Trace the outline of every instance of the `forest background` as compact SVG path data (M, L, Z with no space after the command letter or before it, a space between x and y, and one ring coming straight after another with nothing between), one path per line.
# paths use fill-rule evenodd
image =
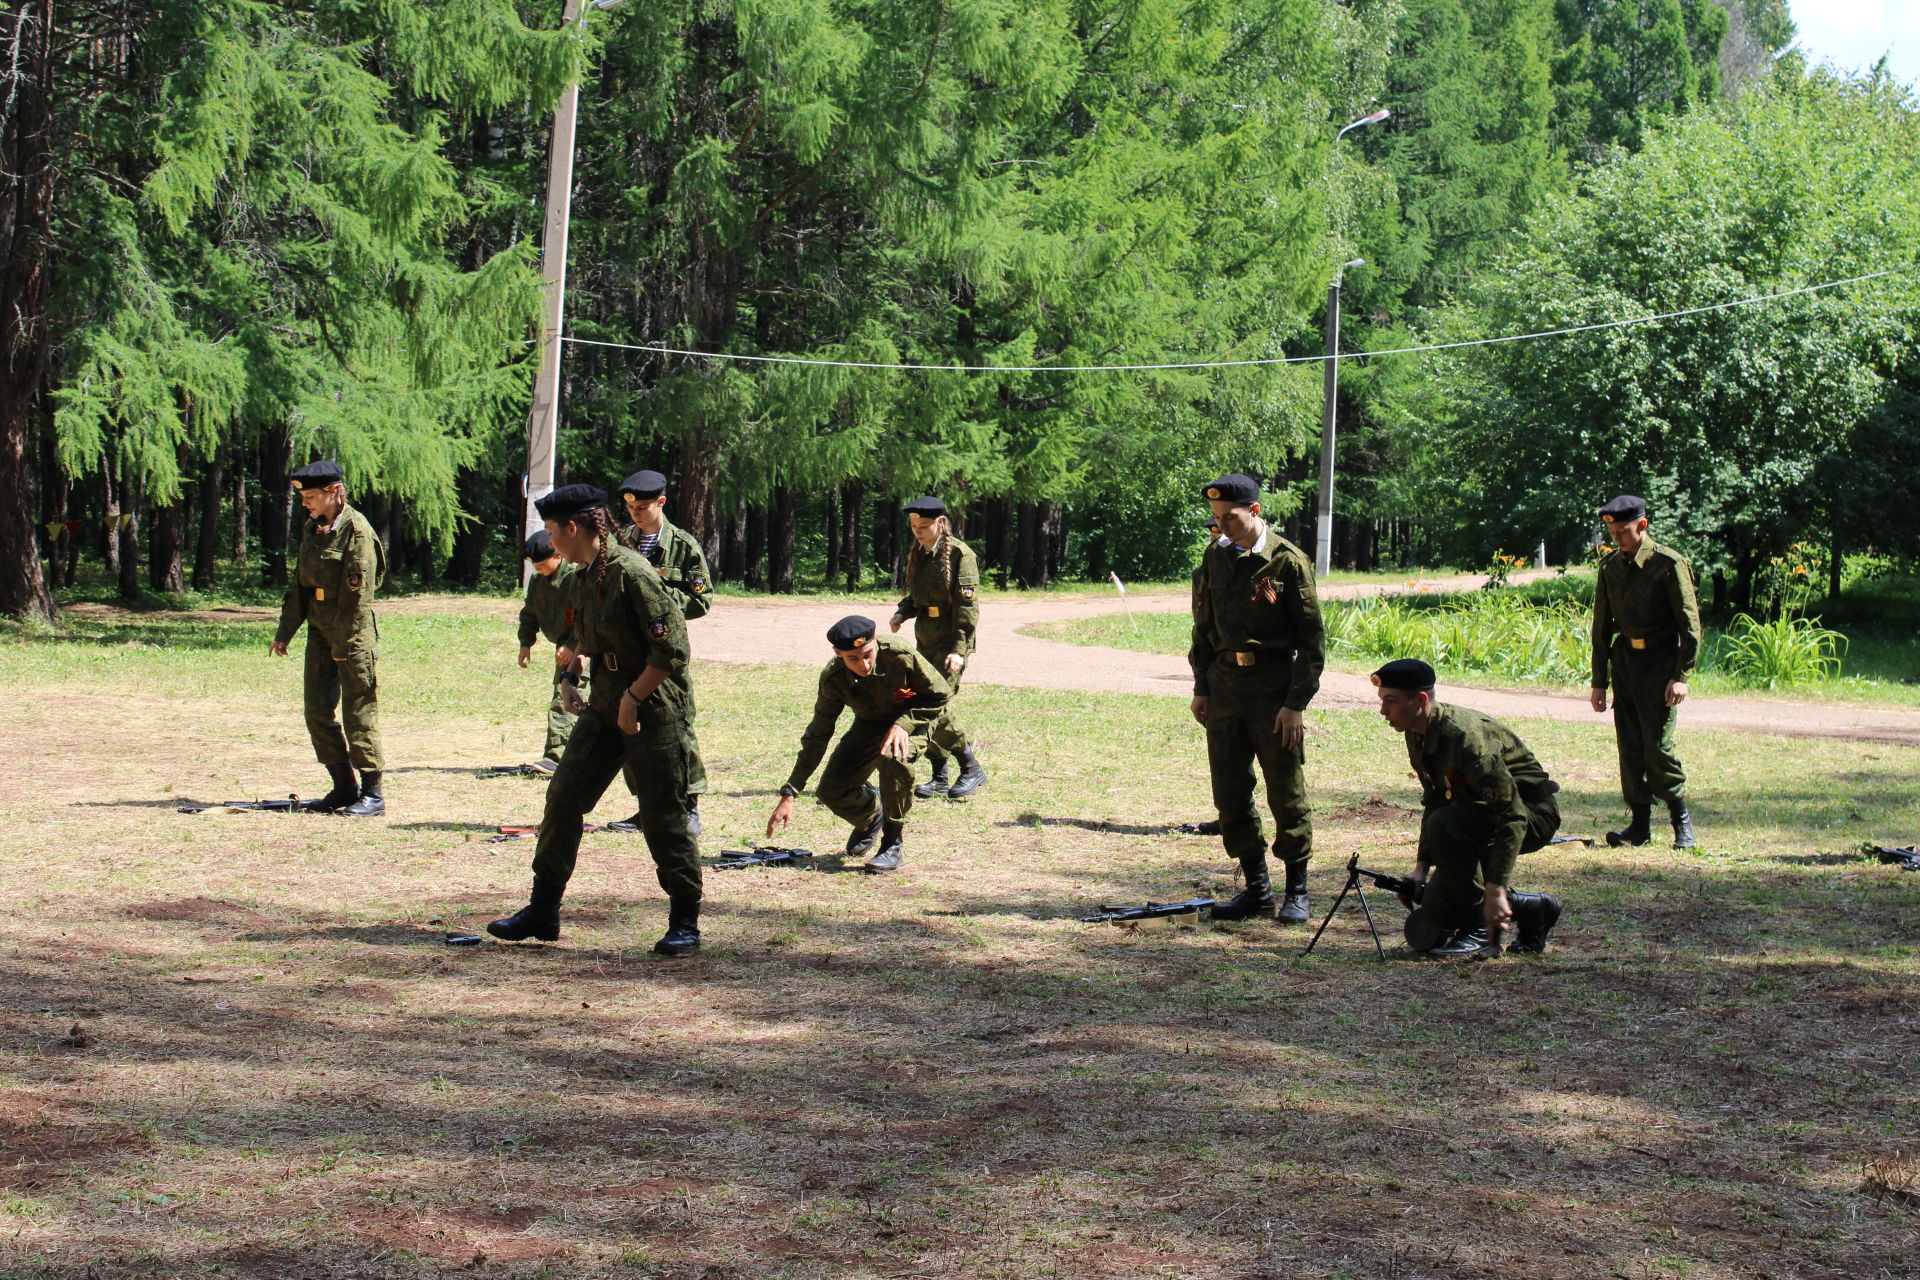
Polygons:
M1584 558L1599 499L1642 492L1723 610L1747 608L1787 548L1838 585L1848 552L1908 560L1918 551L1920 103L1882 67L1849 77L1805 62L1785 0L634 0L564 26L558 1L27 0L0 5L0 344L0 613L45 616L90 573L124 596L284 584L290 525L286 473L312 457L339 459L403 581L501 590L515 577L540 293L538 244L552 109L566 83L582 81L566 329L575 338L705 354L566 347L559 478L609 485L643 465L669 475L672 518L702 537L718 578L754 589L877 585L900 571L902 499L939 492L1001 582L1182 577L1197 551L1195 489L1224 470L1255 473L1291 537L1311 546L1327 290L1344 269L1336 566L1484 563L1500 552ZM1859 283L1755 305L1538 341L1402 355L1368 353L1657 315L1860 277ZM979 368L948 373L734 362L742 354ZM1291 359L1302 363L1117 373L1054 367ZM1340 126L1385 106L1391 118L1334 140Z

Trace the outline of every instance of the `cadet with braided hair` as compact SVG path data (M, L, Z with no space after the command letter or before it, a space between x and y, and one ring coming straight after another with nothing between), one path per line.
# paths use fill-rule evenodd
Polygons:
M655 572L639 554L616 542L604 492L589 485L568 485L536 502L554 549L581 568L568 582L574 618L571 639L579 657L594 662L590 700L583 703L571 685L564 686L568 708L579 716L550 783L533 860L533 887L527 907L489 925L488 932L505 941L558 938L559 905L577 860L584 819L626 765L635 786L639 824L669 903L669 928L652 950L668 957L688 954L698 948L702 876L683 798L698 755L686 727L694 710L685 622Z
M957 696L964 670L974 653L978 619L979 568L976 554L963 542L953 536L943 500L925 495L908 504L905 510L915 542L906 565L906 592L890 621L890 631L897 633L908 618L915 620L915 648L942 674L953 695ZM932 765L932 778L913 789L921 799L944 795L951 800L964 800L986 783L987 775L973 754L968 736L953 714L951 700L930 729L927 753ZM949 783L948 756L958 759L961 769L959 778Z

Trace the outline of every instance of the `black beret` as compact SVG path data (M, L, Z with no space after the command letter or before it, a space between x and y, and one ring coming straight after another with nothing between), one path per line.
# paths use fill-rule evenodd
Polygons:
M1219 526L1217 517L1209 516L1203 527L1208 530L1217 531Z
M1418 659L1400 659L1389 662L1372 673L1372 682L1377 687L1413 692L1430 691L1436 683L1436 673L1430 665Z
M903 508L906 514L932 518L948 514L946 504L938 497L929 495L916 498Z
M1633 522L1645 517L1647 513L1647 505L1644 499L1637 496L1623 495L1614 498L1599 510L1602 518L1609 521Z
M829 642L836 651L856 650L863 648L871 642L876 632L876 625L871 619L859 616L850 616L840 620L826 633Z
M523 557L527 560L538 563L551 559L556 553L549 534L543 529L527 537L523 543Z
M536 501L536 508L542 519L561 520L572 518L605 506L608 496L597 487L583 484L573 484L558 488Z
M645 499L663 494L667 486L666 476L654 470L641 470L627 477L620 485L617 492L622 495L631 493L638 497Z
M1209 500L1221 500L1243 505L1258 502L1260 498L1260 490L1257 482L1243 474L1231 474L1219 478L1205 488L1203 496Z
M344 472L337 463L330 461L315 461L293 472L289 480L294 490L323 487L344 482Z

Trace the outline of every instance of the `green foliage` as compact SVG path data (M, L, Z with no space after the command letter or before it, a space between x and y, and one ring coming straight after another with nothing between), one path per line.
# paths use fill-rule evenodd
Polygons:
M1742 613L1721 639L1712 665L1745 686L1778 689L1818 684L1840 674L1847 645L1846 636L1818 624L1818 620L1784 615L1764 622Z

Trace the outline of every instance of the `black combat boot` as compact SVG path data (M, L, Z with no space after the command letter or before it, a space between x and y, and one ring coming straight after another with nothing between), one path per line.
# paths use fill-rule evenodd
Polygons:
M927 799L946 795L950 789L948 761L943 758L933 763L932 776L928 781L918 784L914 789L915 796L922 799Z
M1285 883L1284 894L1276 918L1279 924L1304 924L1308 919L1310 911L1307 884L1307 863L1303 860L1285 862Z
M955 801L964 800L978 790L987 780L988 776L969 747L955 753L960 769L960 774L945 793L947 799Z
M697 836L701 833L701 823L698 809L699 795L690 792L685 799L689 834Z
M1209 914L1212 921L1235 921L1252 918L1272 918L1275 906L1266 859L1262 854L1242 862L1245 886L1242 892L1226 903L1214 905Z
M1606 841L1609 847L1642 846L1651 842L1651 805L1632 805L1630 809L1630 822L1624 830L1606 832Z
M354 802L338 811L340 816L355 817L382 816L386 810L382 791L381 772L377 770L368 770L360 773L359 797Z
M333 784L332 789L323 797L306 803L303 807L308 812L334 814L360 799L360 790L355 781L354 772L349 764L327 765L328 772Z
M1562 903L1550 895L1509 891L1508 898L1518 936L1506 948L1509 952L1523 954L1538 954L1543 952L1549 935L1562 914Z
M882 834L884 819L883 809L876 803L871 820L863 825L856 825L850 834L844 850L845 857L861 857L868 853Z
M490 922L487 926L487 932L500 940L518 942L530 938L549 942L557 940L559 933L559 918L558 909L562 895L561 890L545 887L536 881L527 906L508 917Z
M700 939L698 924L700 899L676 898L670 901L668 931L651 947L654 954L670 957L682 957L699 949Z
M865 870L871 873L882 873L899 869L903 859L904 823L887 820L883 822L881 843L878 852L864 864Z
M604 830L611 832L626 834L633 834L641 832L642 812L638 809L631 817L606 824Z
M1450 940L1424 953L1429 958L1445 960L1466 958L1489 959L1498 957L1502 952L1499 943L1491 941L1483 923L1457 930Z
M1688 806L1685 800L1669 802L1670 819L1675 838L1673 847L1677 850L1694 849L1697 843Z

